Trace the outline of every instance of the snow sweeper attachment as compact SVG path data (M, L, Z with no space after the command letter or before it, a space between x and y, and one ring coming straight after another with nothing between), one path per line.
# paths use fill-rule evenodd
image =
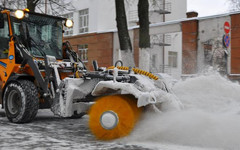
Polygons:
M104 140L110 140L123 137L129 135L133 129L139 118L142 112L151 109L158 112L163 110L160 109L163 105L165 109L180 109L180 103L167 86L167 82L162 79L160 74L156 75L140 69L136 68L132 68L120 66L113 67L109 67L104 76L112 80L99 81L93 90L92 93L93 96L100 96L96 100L95 104L91 108L89 112L89 125L91 132L95 135L97 139Z

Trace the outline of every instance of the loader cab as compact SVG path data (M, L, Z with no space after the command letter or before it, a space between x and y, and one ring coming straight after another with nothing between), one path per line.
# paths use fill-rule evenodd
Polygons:
M30 11L16 10L17 11L11 10L3 10L0 14L0 54L0 58L8 58L9 40L13 40L13 36L17 37L21 42L28 50L32 56L39 58L43 58L43 54L50 55L56 57L56 59L62 59L63 57L62 47L63 37L63 24L69 27L73 25L71 21L65 18L51 16L43 14L28 12ZM15 60L18 65L21 62L17 62L18 59ZM20 56L16 52L16 57Z
M57 17L48 17L48 16L31 13L26 13L24 18L20 19L17 18L13 16L10 17L12 25L13 30L13 34L19 38L23 44L29 51L34 57L43 57L43 52L47 55L55 56L58 59L62 59L62 40L63 42L62 35L62 19Z

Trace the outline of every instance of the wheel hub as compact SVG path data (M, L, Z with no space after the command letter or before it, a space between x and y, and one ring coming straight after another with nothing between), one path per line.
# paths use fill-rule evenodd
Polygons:
M13 90L9 93L9 94L7 102L8 104L8 109L10 113L14 115L14 114L18 113L20 105L21 105L20 102L17 91Z
M105 129L109 130L114 129L117 125L119 121L118 116L115 112L111 111L106 111L101 115L100 120L101 126Z

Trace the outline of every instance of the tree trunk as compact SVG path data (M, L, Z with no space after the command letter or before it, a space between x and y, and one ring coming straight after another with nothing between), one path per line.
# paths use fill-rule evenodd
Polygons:
M39 0L27 0L27 8L28 8L30 12L35 12L35 9L37 4Z
M115 0L116 10L116 18L118 33L119 40L121 52L121 58L118 58L122 60L124 65L133 67L135 66L134 59L133 55L131 42L128 30L126 15L125 10L124 0Z
M119 40L120 42L120 46L121 50L130 50L128 49L132 50L132 48L129 35L128 30L126 15L125 11L124 0L115 0L116 8L116 18L118 33Z
M139 0L138 7L139 24L140 27L139 32L139 47L142 48L148 48L150 47L150 43L149 28L149 5L148 0Z
M138 4L138 8L139 26L139 44L140 52L139 50L140 55L139 62L139 66L140 68L145 70L148 71L150 70L150 43L149 26L149 5L148 0L139 0Z

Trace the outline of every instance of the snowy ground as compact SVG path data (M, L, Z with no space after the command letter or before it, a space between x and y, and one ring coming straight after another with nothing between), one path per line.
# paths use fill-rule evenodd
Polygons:
M180 111L164 113L159 115L146 114L137 126L132 134L126 138L110 142L102 142L98 141L91 135L87 125L88 119L88 115L80 119L63 119L54 117L50 111L46 110L40 110L34 122L26 124L13 124L8 121L2 109L0 112L0 149L84 149L89 150L104 149L121 149L125 150L134 149L172 150L236 150L240 149L240 101L239 97L240 89L240 85L229 81L216 74L211 74L193 78L185 81L179 81L173 88L174 92L184 105L184 109Z
M141 146L127 145L123 145L109 142L107 143L96 141L90 133L88 129L87 122L88 118L87 116L80 119L63 119L53 116L51 112L47 110L40 110L40 111L34 122L26 124L14 124L9 122L6 117L2 117L5 115L3 111L1 111L0 116L0 132L1 130L0 137L0 149L117 149L141 149Z
M143 143L133 142L129 143L125 141L121 140L110 142L102 142L95 140L93 136L90 133L87 125L88 117L87 115L81 119L63 119L53 116L51 112L47 110L40 110L38 115L34 122L26 124L14 124L9 122L5 116L5 115L2 109L0 112L0 149L17 149L15 150L24 149L61 149L78 149L95 150L99 149L103 150L107 149L112 150L118 149L119 150L149 150L153 149L172 150L177 150L181 149L186 150L192 150L192 147L182 146L171 144L157 144L146 142L148 143ZM194 150L202 150L197 148Z

